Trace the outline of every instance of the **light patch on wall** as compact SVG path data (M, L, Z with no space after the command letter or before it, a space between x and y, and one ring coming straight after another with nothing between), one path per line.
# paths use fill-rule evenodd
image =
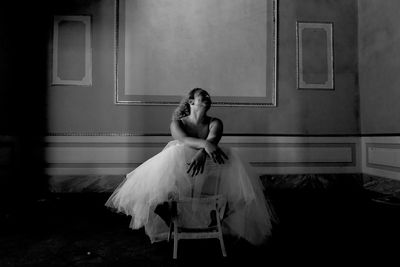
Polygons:
M274 0L201 0L180 1L170 0L138 0L126 1L120 0L117 9L116 33L117 55L117 84L116 103L160 103L169 104L176 103L190 88L201 87L209 91L216 105L226 103L275 105L275 73L276 9Z

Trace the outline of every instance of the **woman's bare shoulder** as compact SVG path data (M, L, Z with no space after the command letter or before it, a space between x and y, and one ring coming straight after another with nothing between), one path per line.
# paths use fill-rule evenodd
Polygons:
M184 129L184 125L181 120L172 120L170 124L171 131L172 130L182 130Z
M172 120L170 124L172 125L181 126L183 124L182 119L177 119L179 120Z
M223 126L223 123L221 119L215 117L211 117L210 120L210 127L214 127L216 126L218 127Z

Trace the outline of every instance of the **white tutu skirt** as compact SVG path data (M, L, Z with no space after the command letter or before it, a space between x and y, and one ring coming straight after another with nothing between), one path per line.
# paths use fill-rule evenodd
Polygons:
M182 144L176 140L168 143L162 151L145 162L128 174L124 180L116 189L104 205L114 210L133 217L129 227L136 229L143 227L152 242L164 240L168 238L169 227L163 219L154 212L155 208L169 199L172 195L182 197L195 197L204 194L221 194L227 199L227 209L222 224L224 234L228 234L243 238L253 244L261 244L271 233L273 213L263 193L263 187L258 175L252 172L251 166L240 159L234 149L222 147L229 160L225 160L225 164L216 164L208 158L203 173L192 177L187 173L188 165L196 150Z

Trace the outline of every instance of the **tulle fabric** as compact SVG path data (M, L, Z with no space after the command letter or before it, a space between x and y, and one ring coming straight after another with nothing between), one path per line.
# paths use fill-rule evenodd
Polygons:
M207 159L203 174L192 177L186 172L188 165L196 150L182 144L176 140L168 143L166 147L159 153L142 164L126 176L124 180L111 195L105 205L119 212L132 216L130 227L134 230L144 226L146 233L152 242L167 240L169 227L162 218L154 212L157 205L163 203L172 197L196 197L206 194L221 194L227 199L227 206L225 216L222 223L224 233L243 238L253 244L261 244L271 233L272 223L274 219L273 212L266 199L263 192L263 185L248 163L241 160L234 148L221 147L229 158L223 165L215 164L212 160Z

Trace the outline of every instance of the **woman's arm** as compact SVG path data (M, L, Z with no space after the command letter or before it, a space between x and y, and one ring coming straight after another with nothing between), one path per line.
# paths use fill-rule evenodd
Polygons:
M207 154L215 163L224 164L223 156L226 160L228 158L222 150L217 145L220 140L222 136L223 128L222 122L218 119L214 119L210 124L209 134L205 140L203 139L188 136L183 127L182 122L176 120L171 122L170 127L171 133L174 139L181 141L184 144L199 150L189 164L188 173L192 172L192 176L196 175L203 172L204 168L205 159L204 155Z
M217 146L222 136L223 130L223 125L221 120L214 118L210 123L210 127L208 135L206 139L202 139L188 136L184 129L181 121L175 120L171 122L170 127L171 134L173 138L180 141L186 145L190 146L193 148L197 149L216 150L212 148L208 149L206 148L212 146L212 145Z
M207 141L211 142L216 145L218 145L219 142L222 137L223 131L223 124L221 120L216 118L214 118L210 123L210 128L209 133L206 139Z
M188 136L186 132L184 130L182 126L182 122L178 121L179 120L175 120L171 122L170 127L171 134L173 138L180 141L184 144L196 149L200 149L205 148L207 144L207 140L202 139Z
M187 135L183 128L182 122L177 120L171 121L170 128L171 134L175 140L179 140L184 144L196 149L199 149L191 160L187 169L187 173L191 173L192 177L200 173L203 173L206 156L206 152L204 148L205 148L207 141L203 139L191 137Z
M212 158L214 162L221 164L225 163L224 162L223 158L228 159L228 158L224 152L217 146L219 142L222 137L223 131L223 125L222 121L216 118L214 118L210 123L210 128L209 133L206 139L208 141L206 145L205 149L208 155Z

